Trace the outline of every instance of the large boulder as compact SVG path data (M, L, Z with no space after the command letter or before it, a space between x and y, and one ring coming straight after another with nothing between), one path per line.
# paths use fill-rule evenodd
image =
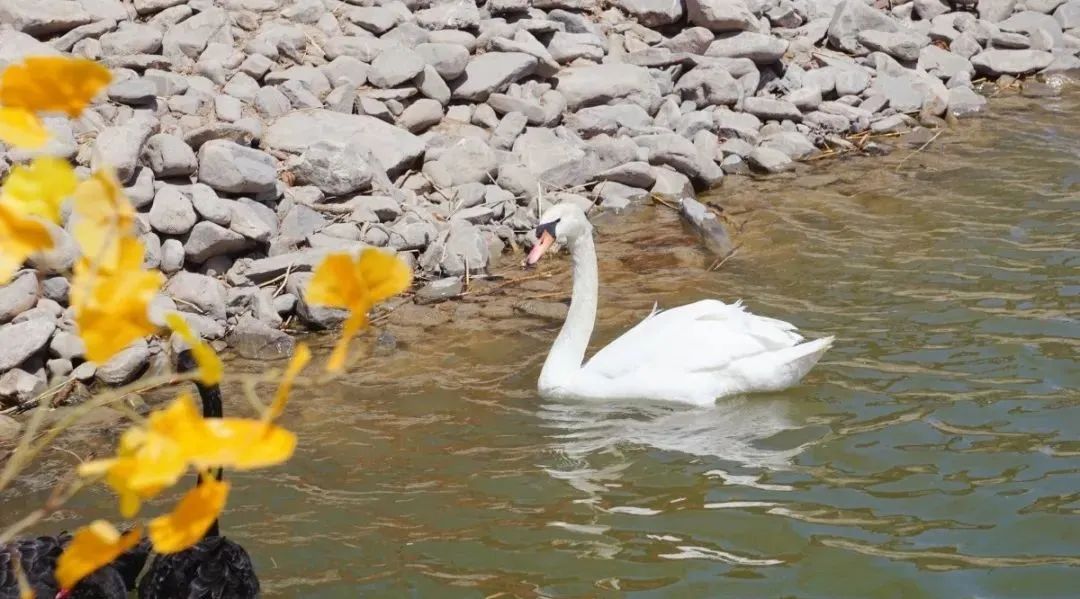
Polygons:
M658 85L646 68L628 64L609 63L603 64L568 68L558 73L556 87L564 96L570 109L575 110L579 108L611 103L617 101L637 104L651 114L655 113L661 101L661 93Z
M346 114L323 109L291 112L273 122L268 128L262 140L262 145L270 149L300 154L304 152L317 141L322 141L338 146L358 147L370 153L391 176L395 176L412 166L424 152L424 144L418 137L407 131L370 116Z

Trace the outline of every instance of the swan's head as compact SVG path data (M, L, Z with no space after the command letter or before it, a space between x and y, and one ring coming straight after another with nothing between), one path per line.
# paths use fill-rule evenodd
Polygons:
M567 245L579 238L591 235L592 227L583 211L578 205L568 202L564 202L550 208L542 214L536 229L537 242L533 247L523 263L524 267L528 268L536 264L547 250L556 242L562 245Z

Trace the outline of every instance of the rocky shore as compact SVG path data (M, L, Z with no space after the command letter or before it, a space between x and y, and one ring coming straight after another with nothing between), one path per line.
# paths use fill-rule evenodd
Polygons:
M99 60L113 70L115 82L80 120L50 119L50 153L67 157L85 171L112 164L136 207L149 265L170 277L154 311L181 310L203 336L249 357L271 358L291 352L289 330L333 328L344 313L310 306L303 296L312 268L326 252L374 246L391 248L412 259L422 284L417 298L431 302L460 292L460 276L482 274L510 247L528 246L536 215L547 203L569 200L617 212L658 197L673 205L714 243L725 234L715 215L693 200L695 192L722 185L725 176L781 172L818 153L869 150L850 136L944 126L947 119L978 114L988 105L983 91L1016 77L1080 70L1080 0L897 0L873 3L853 0L86 0L0 0L0 67L32 55L67 53ZM140 342L101 366L86 362L67 307L69 274L78 250L65 229L54 227L57 249L34 259L0 293L0 407L18 406L59 380L123 384L162 364L164 340ZM0 172L31 157L9 149L0 163Z

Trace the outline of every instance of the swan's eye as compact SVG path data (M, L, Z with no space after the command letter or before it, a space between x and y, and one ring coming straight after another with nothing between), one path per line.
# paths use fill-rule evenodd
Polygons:
M556 220L546 223L539 225L536 229L536 236L538 239L542 237L543 233L547 233L553 237L557 237L555 231L557 225L560 221L560 219L556 219Z

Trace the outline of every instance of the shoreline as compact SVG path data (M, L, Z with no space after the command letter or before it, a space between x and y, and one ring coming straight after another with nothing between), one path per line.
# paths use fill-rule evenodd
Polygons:
M607 10L590 0L407 2L266 2L264 12L249 11L242 0L187 2L147 0L129 4L95 1L108 15L76 11L56 18L14 7L0 36L8 64L34 54L68 52L112 66L115 79L103 100L78 121L46 119L54 138L47 151L73 160L84 174L97 164L114 164L135 207L148 263L171 277L153 308L156 317L178 308L202 336L251 360L286 357L296 343L290 331L335 329L344 313L306 305L303 294L313 265L328 252L387 246L411 257L421 283L402 304L420 305L456 297L465 283L530 245L537 212L551 202L573 201L616 213L656 200L678 210L720 262L734 247L722 219L695 199L699 192L722 190L724 177L781 173L846 153L886 153L891 138L915 153L929 146L957 119L987 111L989 95L1021 85L1030 96L1055 95L1080 66L1080 0L986 1L972 13L927 0L878 9L854 0L811 2L617 1ZM99 366L84 361L67 306L67 278L77 250L64 230L56 226L57 250L36 258L0 291L0 415L29 403L46 388L68 379L76 396L88 385L120 385L168 368L168 339L150 338ZM556 319L558 307L536 304L533 316ZM30 158L8 150L0 171Z

